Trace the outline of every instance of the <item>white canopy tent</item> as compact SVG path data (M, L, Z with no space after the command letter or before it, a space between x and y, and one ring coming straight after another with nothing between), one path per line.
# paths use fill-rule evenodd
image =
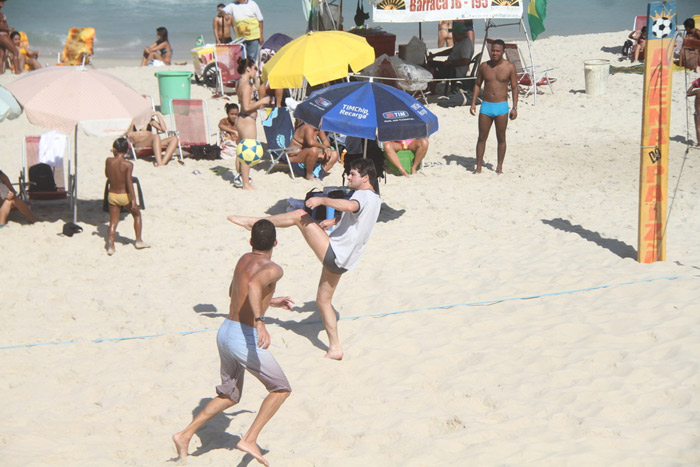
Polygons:
M448 20L479 19L486 20L485 34L482 46L482 57L490 28L508 26L519 26L524 33L530 59L530 73L534 78L534 57L532 43L529 32L525 26L523 19L523 6L524 0L479 0L456 2L445 0L378 0L373 2L373 22L414 22L418 23ZM515 20L511 22L498 24L494 23L494 19ZM534 100L536 104L537 92L534 92Z

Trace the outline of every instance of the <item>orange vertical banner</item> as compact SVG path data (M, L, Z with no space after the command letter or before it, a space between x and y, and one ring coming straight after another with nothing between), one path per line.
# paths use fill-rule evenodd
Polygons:
M676 29L676 1L648 3L647 36L645 51L644 86L641 151L639 209L638 244L638 261L645 263L666 260L666 238L668 159L670 115L671 106L673 45Z

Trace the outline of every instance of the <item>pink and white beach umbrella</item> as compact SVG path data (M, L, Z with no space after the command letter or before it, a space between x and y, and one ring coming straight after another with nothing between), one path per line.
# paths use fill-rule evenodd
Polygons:
M80 67L47 67L32 72L8 84L6 88L11 91L22 106L30 123L69 134L73 132L75 136L72 192L73 208L73 222L77 221L77 158L78 151L77 138L79 128L90 136L124 135L132 124L139 128L149 121L152 109L150 104L141 94L119 78L101 71Z

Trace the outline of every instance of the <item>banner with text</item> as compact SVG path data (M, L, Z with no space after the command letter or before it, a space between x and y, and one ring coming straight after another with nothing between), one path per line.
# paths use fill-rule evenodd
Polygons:
M464 19L513 18L518 19L522 17L524 0L380 0L373 3L373 22L421 22Z
M668 159L669 133L672 89L673 44L676 31L676 1L648 3L647 36L645 55L640 178L638 242L638 261L645 263L665 260L666 252L665 244L666 238Z

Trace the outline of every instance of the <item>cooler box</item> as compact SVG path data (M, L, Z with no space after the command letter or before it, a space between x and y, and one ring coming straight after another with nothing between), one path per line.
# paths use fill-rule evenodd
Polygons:
M396 153L404 170L410 174L413 162L415 158L415 154L409 150L401 150ZM402 175L401 171L385 156L385 167L386 171L395 175ZM420 166L417 168L420 169Z

